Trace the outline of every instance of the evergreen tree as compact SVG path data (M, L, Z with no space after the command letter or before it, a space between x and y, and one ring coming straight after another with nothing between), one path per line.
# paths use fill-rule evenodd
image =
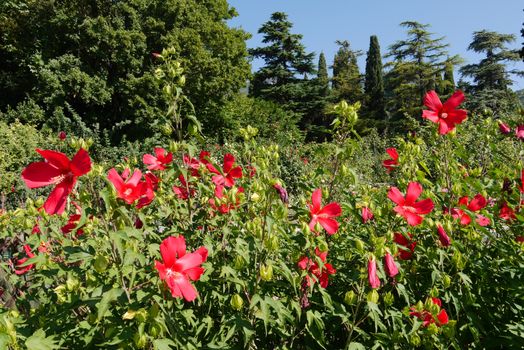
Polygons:
M276 12L271 15L270 20L262 25L258 32L259 34L263 34L263 38L262 42L268 46L255 48L250 50L250 54L254 57L263 59L266 64L254 74L250 89L251 95L280 103L294 110L298 108L297 103L300 93L300 83L306 81L307 75L314 73L313 61L314 53L305 53L305 48L301 41L303 35L297 34L291 34L292 23L287 20L287 15L282 12Z
M515 36L512 34L502 34L485 30L473 32L473 40L467 49L478 53L485 54L485 58L481 60L478 64L470 64L463 67L460 70L463 76L472 78L474 83L471 88L476 91L489 89L498 90L506 90L514 83L510 77L511 73L519 74L519 71L507 71L506 62L512 62L520 60L518 53L514 50L507 49L506 45L515 41Z
M334 62L332 67L333 73L332 87L335 101L345 100L349 103L354 103L363 99L363 93L361 84L362 78L360 74L357 62L357 57L361 54L360 52L351 50L349 42L345 40L335 42L340 46L334 58Z
M473 33L473 40L467 49L479 53L486 55L478 64L470 64L462 67L460 71L462 76L471 78L473 83L465 84L466 91L470 93L471 97L468 101L467 108L474 111L483 111L490 110L494 113L512 113L518 104L516 95L511 91L510 86L514 83L510 75L515 74L521 75L524 72L516 70L508 70L507 65L508 62L515 62L520 60L519 53L515 50L510 50L506 45L515 41L515 36L511 34L503 34L491 31L484 30Z
M326 94L327 95L329 87L329 81L327 65L324 53L322 51L319 56L318 66L317 73L317 77L319 85L325 90Z
M370 37L370 44L366 60L365 82L364 89L366 97L365 110L369 116L375 119L380 119L384 120L386 117L385 113L384 96L383 69L379 44L377 36L374 35Z
M449 60L445 65L443 81L442 80L441 94L446 95L451 95L455 90L454 69L453 65Z
M393 114L395 119L402 124L406 124L405 116L414 118L420 115L423 98L427 91L435 87L435 76L443 71L447 62L457 63L461 60L455 56L442 61L442 57L447 57L446 48L450 45L443 43L443 37L433 39L433 34L428 31L429 26L412 21L407 21L400 24L407 29L408 38L397 42L390 46L387 56L394 59L385 65L390 68L385 77L385 82L388 98L387 102L388 108ZM411 127L407 125L398 125L402 128Z

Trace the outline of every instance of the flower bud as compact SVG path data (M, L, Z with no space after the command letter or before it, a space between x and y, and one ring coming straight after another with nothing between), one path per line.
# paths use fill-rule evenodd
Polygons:
M360 253L364 253L365 251L365 246L363 241L359 239L356 239L355 241L355 245L358 252Z
M245 260L242 256L238 255L237 255L234 260L234 268L237 270L241 270L243 267L245 263Z
M256 193L252 193L250 198L251 200L251 201L255 202L255 203L260 201L260 197L261 198L259 194L255 192Z
M421 340L417 333L412 333L409 340L410 344L416 347L421 345Z
M147 343L147 336L144 334L140 335L140 333L135 333L133 337L134 342L135 346L139 349L143 349L146 347Z
M79 288L80 284L79 280L73 277L68 277L66 281L66 286L68 291L71 292L76 290Z
M273 269L271 264L262 264L260 268L260 276L262 280L267 281L271 281L273 277Z
M346 291L344 298L344 302L348 305L353 305L356 303L357 297L354 291L352 290L347 292Z
M384 297L384 304L387 306L391 306L394 302L394 296L391 292L387 292Z
M378 292L374 289L368 293L367 296L367 301L377 304L379 300L379 296Z
M231 297L230 303L233 309L237 310L238 311L242 309L244 302L242 298L239 294L236 294Z
M427 329L428 333L432 335L438 334L439 330L438 326L434 323L433 323L431 324L427 327Z
M99 273L103 273L107 268L109 263L107 258L103 255L97 255L94 261L94 269Z
M444 275L443 280L442 278L443 287L445 288L449 288L451 284L451 279L449 275Z

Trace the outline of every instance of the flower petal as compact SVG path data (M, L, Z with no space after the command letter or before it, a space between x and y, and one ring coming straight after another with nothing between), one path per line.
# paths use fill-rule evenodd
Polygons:
M178 258L180 258L184 256L186 252L186 248L185 239L183 236L173 237L175 236L170 236L163 240L160 246L160 250L163 261L167 268L172 268Z
M328 234L332 235L336 233L339 227L339 223L336 220L328 218L323 218L319 217L318 220L321 226L325 229Z
M337 202L332 202L327 205L321 209L318 213L319 216L326 217L336 217L340 216L342 211L340 206Z
M434 123L438 123L440 119L437 112L436 112L432 110L423 110L423 114L422 117L429 120Z
M71 161L70 168L74 175L78 177L83 175L87 173L91 170L92 164L91 165L91 160L87 151L81 148L75 155Z
M458 90L444 103L443 108L443 110L447 112L454 110L457 107L464 101L465 97L462 91Z
M392 187L388 192L388 198L398 205L404 205L405 200L404 197L397 187Z
M185 273L186 270L192 269L201 265L203 261L201 255L197 253L188 253L190 254L186 254L182 257L177 260L176 261L174 265L174 270L178 272Z
M422 187L420 183L416 182L410 182L408 185L406 192L405 201L405 205L407 205L412 206L415 202L420 196L422 192Z
M396 149L397 148L388 148L387 147L386 152L393 160L397 160L399 156L398 157L398 153Z
M109 170L107 178L114 186L117 192L120 193L122 192L124 184L124 180L122 178L118 173L115 168L113 168Z
M50 194L44 204L44 209L47 213L51 215L56 214L61 214L64 212L68 196L71 192L76 181L74 178L70 178L63 181L56 186Z
M480 194L477 194L471 201L468 206L468 209L472 211L477 211L483 209L485 206L486 208L487 203L486 199Z
M433 209L434 208L434 204L432 200L429 198L428 198L414 204L413 207L414 208L417 210L417 214L426 214L430 213Z
M43 158L47 160L48 163L60 169L64 170L69 169L70 160L69 159L64 153L56 151L50 150L46 150L36 149L36 150Z
M442 104L440 99L438 95L434 90L427 92L424 98L424 105L429 108L429 109L434 111L438 111L442 109Z
M226 174L230 172L235 162L235 158L232 154L228 153L224 155L223 172Z
M321 208L321 204L322 192L320 188L318 189L316 189L312 194L312 206L310 209L311 213L313 213L315 214L319 212Z
M29 188L36 188L46 186L55 183L56 178L62 174L62 170L46 162L35 162L28 165L22 172L21 176L23 180Z

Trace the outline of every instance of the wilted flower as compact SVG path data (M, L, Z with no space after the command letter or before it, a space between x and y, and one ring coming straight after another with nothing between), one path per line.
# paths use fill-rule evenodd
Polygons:
M446 247L450 246L451 242L451 240L449 236L447 234L444 229L441 225L438 225L437 228L438 236L439 234L439 239L441 243L444 247Z
M374 216L370 209L371 208L366 207L362 207L361 211L361 215L363 223L365 223L374 218Z
M502 134L509 134L511 132L511 128L505 123L501 121L499 121L499 129Z
M395 233L394 236L394 242L407 249L399 249L399 253L398 254L401 260L407 260L411 259L415 249L417 242L413 240L412 239L412 235L409 233L407 233L408 238L407 238L401 233Z
M273 186L279 195L281 200L284 204L287 204L289 199L288 196L288 194L285 188L283 188L280 184L276 183Z
M24 245L24 249L26 253L27 257L25 258L19 259L17 262L17 269L15 269L15 274L20 275L24 274L33 268L34 268L34 264L30 264L26 266L22 267L19 266L23 264L29 259L35 257L35 255L33 254L29 245Z

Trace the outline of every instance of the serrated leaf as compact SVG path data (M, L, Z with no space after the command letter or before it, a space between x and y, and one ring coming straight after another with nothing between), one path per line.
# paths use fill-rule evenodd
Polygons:
M54 336L47 337L43 329L39 329L31 336L26 340L25 344L28 350L53 350L59 348L58 344L53 340Z

